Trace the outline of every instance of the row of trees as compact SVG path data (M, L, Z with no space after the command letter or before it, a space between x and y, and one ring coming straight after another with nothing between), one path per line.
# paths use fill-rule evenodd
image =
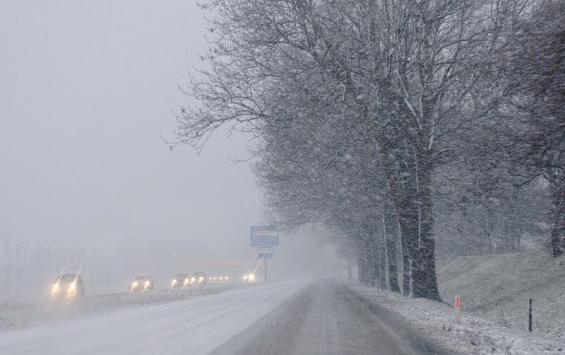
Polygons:
M442 220L443 234L454 233L463 223L449 223L450 217L458 221L475 221L493 241L501 240L502 250L519 250L521 232L543 224L551 224L552 253L557 257L565 251L564 191L565 131L563 104L564 4L559 1L501 0L210 0L200 5L211 12L209 48L204 69L194 75L187 91L199 102L179 112L179 141L201 147L214 130L225 124L254 133L257 138L253 151L259 159L254 169L266 193L266 202L279 226L290 227L321 221L334 229L334 240L357 257L360 281L419 297L440 299L436 273L436 235L440 234L436 220ZM498 212L500 222L520 211L525 229L512 220L503 233L499 224L488 220ZM551 194L551 220L537 213L547 201L544 192ZM524 205L524 195L536 197L531 205ZM497 242L489 242L489 252L496 252ZM510 238L494 238L501 233Z
M32 242L26 238L19 238L1 237L0 242L2 246L2 251L0 257L0 269L4 275L15 274L15 278L21 277L23 274L36 272L51 271L56 275L66 266L71 265L80 265L84 259L86 254L84 249L67 246L43 244L37 244Z

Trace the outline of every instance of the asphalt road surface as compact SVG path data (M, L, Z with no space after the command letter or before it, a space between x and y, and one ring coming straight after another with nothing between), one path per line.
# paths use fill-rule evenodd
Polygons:
M388 311L368 303L353 293L344 285L329 281L321 281L307 287L255 324L217 349L213 355L235 354L240 355L303 355L324 355L367 354L377 355L448 354Z

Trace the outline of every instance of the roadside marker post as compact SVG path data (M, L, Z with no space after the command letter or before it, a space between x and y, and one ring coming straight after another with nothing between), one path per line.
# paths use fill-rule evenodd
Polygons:
M532 332L533 326L533 302L532 298L529 298L528 313L528 328L529 332Z
M461 323L461 299L460 295L455 295L454 303L455 313L455 322L457 323Z

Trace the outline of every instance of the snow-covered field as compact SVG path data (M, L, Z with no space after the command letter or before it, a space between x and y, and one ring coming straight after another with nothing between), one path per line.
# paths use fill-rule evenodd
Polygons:
M219 294L156 305L120 310L114 312L97 315L93 314L69 321L0 333L0 355L24 354L62 355L67 354L207 354L218 346L245 329L279 305L300 289L307 285L308 281L287 281L234 290Z
M438 274L440 290L444 301L452 304L455 294L461 295L463 309L491 320L499 325L520 331L527 330L528 314L528 298L533 298L533 333L536 335L565 342L565 257L554 259L542 251L532 250L527 252L490 256L468 257L459 257L448 264L440 267Z

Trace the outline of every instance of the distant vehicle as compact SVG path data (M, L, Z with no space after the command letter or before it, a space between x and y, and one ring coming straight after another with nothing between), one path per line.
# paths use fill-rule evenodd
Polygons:
M208 280L209 282L216 283L228 282L230 281L230 277L228 276L212 276L214 277L209 277Z
M56 300L59 299L71 299L80 298L84 296L84 288L83 281L79 274L63 274L57 278L51 287L51 298Z
M207 283L208 279L205 273L201 272L195 272L191 279L191 284L196 284L200 286L201 287L205 286Z
M129 286L129 291L130 293L134 292L145 291L153 291L155 288L155 283L153 279L150 275L144 274L140 275L137 275L131 282Z
M256 277L254 273L248 273L250 274L245 274L243 277L243 279L246 284L253 283L256 281Z
M190 286L191 276L190 278L189 274L185 274L181 273L176 275L175 276L171 282L171 288L181 288Z

